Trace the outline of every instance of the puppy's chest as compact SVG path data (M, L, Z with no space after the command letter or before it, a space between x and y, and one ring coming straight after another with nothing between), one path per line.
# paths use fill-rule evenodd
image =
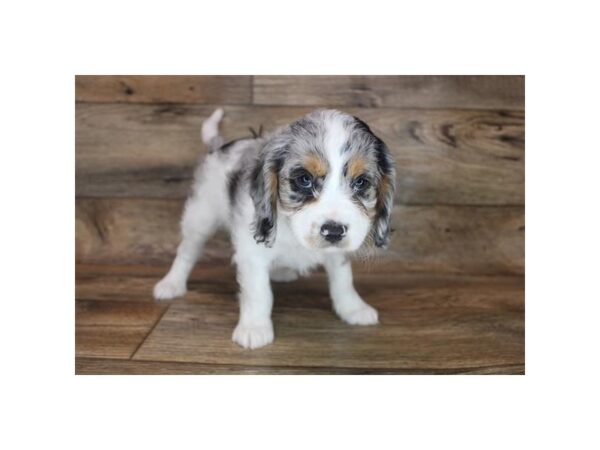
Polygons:
M323 263L323 255L305 248L298 243L293 237L289 236L285 233L281 233L277 238L273 249L276 253L273 262L274 267L283 267L292 268L300 272L307 272L319 265Z

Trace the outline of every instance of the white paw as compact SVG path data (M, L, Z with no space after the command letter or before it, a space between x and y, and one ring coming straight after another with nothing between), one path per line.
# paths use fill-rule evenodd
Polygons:
M280 268L277 268L271 271L270 275L270 279L275 282L289 282L294 281L298 279L298 274L295 270L284 267Z
M274 338L273 326L271 322L263 325L251 325L238 323L233 333L232 340L239 345L245 348L254 349L262 347L273 342Z
M345 312L338 312L338 314L343 320L349 324L354 325L373 325L378 323L378 313L376 309L365 303L357 309Z
M170 279L166 277L159 282L155 285L153 292L154 298L157 300L168 300L185 295L187 291L185 282L178 281Z

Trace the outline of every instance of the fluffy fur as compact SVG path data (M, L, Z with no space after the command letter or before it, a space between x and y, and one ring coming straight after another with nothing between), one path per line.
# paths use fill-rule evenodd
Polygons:
M240 286L240 315L238 324L233 333L233 340L244 348L257 348L272 343L274 336L271 314L273 299L270 281L290 281L322 264L328 274L330 292L335 312L348 324L369 325L378 323L378 312L362 300L353 285L350 255L360 248L371 245L384 248L389 241L391 208L393 204L395 172L394 165L387 147L361 119L333 110L318 110L291 124L265 137L259 136L225 143L218 133L218 125L224 113L219 108L202 125L202 139L209 147L209 154L197 170L192 192L187 202L181 223L182 239L170 271L154 288L154 296L159 301L185 295L187 278L201 253L205 243L219 227L229 230L234 248L233 259L237 267L237 279Z

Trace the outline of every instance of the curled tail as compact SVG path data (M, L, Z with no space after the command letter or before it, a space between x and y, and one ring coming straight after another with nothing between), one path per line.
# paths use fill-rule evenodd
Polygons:
M203 143L209 147L209 151L211 152L219 148L223 143L223 138L219 134L219 124L223 117L224 113L222 108L217 108L212 114L209 118L205 119L202 125L201 134Z

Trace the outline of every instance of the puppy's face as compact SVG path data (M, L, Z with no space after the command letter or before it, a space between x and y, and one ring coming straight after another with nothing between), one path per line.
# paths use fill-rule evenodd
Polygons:
M274 138L266 148L265 164L271 168L261 173L267 178L267 190L275 197L269 201L269 208L277 208L280 214L288 219L295 236L306 248L327 251L350 251L358 249L370 235L377 246L385 246L388 240L390 215L394 188L394 169L388 150L381 140L374 135L366 124L354 117L335 111L316 111L291 125ZM266 226L260 229L261 221L257 218L257 241L262 231L267 231L267 245L269 230L274 235L274 221L271 215L271 221L261 223Z

